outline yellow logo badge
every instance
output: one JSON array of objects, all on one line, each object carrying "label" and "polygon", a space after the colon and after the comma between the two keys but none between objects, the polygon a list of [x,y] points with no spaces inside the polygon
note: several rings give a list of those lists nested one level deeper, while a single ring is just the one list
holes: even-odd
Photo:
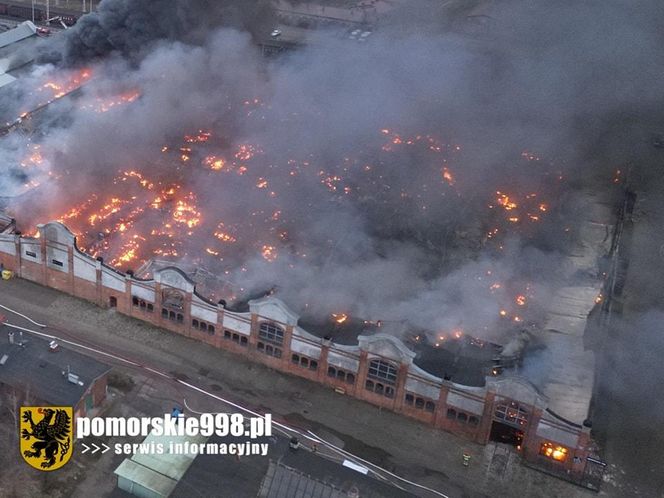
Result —
[{"label": "yellow logo badge", "polygon": [[55,470],[65,465],[69,460],[73,452],[73,407],[20,407],[20,451],[25,461],[34,468],[45,471]]}]

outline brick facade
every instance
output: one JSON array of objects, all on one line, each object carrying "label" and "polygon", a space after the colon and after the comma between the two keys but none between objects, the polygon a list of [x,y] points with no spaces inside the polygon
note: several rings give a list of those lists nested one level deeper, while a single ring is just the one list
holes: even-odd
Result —
[{"label": "brick facade", "polygon": [[[340,345],[313,335],[298,326],[298,317],[279,300],[271,297],[250,301],[250,312],[240,313],[231,311],[198,295],[193,282],[175,266],[156,271],[153,280],[142,280],[120,272],[81,252],[76,248],[74,235],[59,222],[38,226],[40,235],[37,239],[11,234],[0,234],[0,262],[18,276],[84,299],[105,308],[114,307],[119,312],[208,344],[246,357],[280,371],[308,379],[345,394],[418,420],[424,423],[462,436],[485,445],[497,420],[496,407],[513,401],[527,412],[527,422],[518,428],[524,435],[520,450],[525,459],[535,462],[544,459],[568,473],[583,473],[585,458],[591,454],[592,445],[587,428],[562,421],[546,411],[546,400],[526,381],[513,378],[487,378],[487,385],[481,388],[463,386],[438,378],[413,364],[415,354],[399,339],[383,334],[359,337],[357,346]],[[557,462],[541,453],[545,443],[568,450],[564,461]],[[383,379],[371,366],[373,361],[394,375]],[[261,333],[261,324],[273,325],[272,334]],[[95,404],[101,395],[101,385],[94,387]]]}]

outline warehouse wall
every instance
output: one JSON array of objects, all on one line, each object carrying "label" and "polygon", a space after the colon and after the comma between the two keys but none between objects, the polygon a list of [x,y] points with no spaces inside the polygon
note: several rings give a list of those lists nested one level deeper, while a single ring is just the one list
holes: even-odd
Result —
[{"label": "warehouse wall", "polygon": [[[520,450],[526,459],[538,461],[544,458],[541,453],[542,444],[548,442],[568,448],[569,455],[564,462],[548,462],[567,472],[579,474],[592,447],[588,431],[573,424],[567,424],[545,414],[546,402],[529,383],[509,378],[488,380],[484,388],[463,386],[438,378],[413,364],[415,354],[400,339],[384,334],[358,337],[358,344],[353,346],[342,345],[314,336],[297,325],[299,317],[277,298],[269,297],[250,301],[247,313],[234,312],[197,294],[194,283],[179,268],[171,267],[156,271],[153,280],[142,280],[120,272],[85,254],[76,247],[75,238],[64,225],[54,222],[39,226],[39,238],[0,234],[0,263],[20,277],[95,303],[103,308],[114,307],[119,312],[173,332],[246,357],[280,371],[299,376],[329,387],[339,393],[354,397],[483,444],[488,443],[498,404],[514,401],[528,412],[528,421],[523,428],[525,438]],[[370,375],[370,364],[377,361],[390,365],[395,371],[395,382],[384,382]],[[279,337],[265,333],[263,329],[277,330]]]}]

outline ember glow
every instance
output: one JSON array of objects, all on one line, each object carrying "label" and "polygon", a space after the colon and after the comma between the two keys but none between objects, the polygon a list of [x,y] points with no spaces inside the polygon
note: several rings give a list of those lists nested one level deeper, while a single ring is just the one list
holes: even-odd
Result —
[{"label": "ember glow", "polygon": [[[259,76],[260,84],[216,85],[210,92],[210,81],[224,80],[224,73],[204,63],[204,71],[217,73],[213,77],[190,82],[192,91],[182,92],[164,78],[168,58],[117,79],[115,66],[50,73],[34,93],[57,99],[76,124],[70,131],[68,123],[30,141],[21,152],[21,168],[29,172],[26,181],[49,193],[47,202],[24,209],[20,202],[14,207],[25,233],[35,233],[35,224],[60,219],[76,235],[78,248],[122,270],[140,270],[155,260],[199,269],[228,279],[229,295],[244,297],[274,287],[285,301],[302,302],[297,290],[316,286],[315,296],[334,293],[332,303],[320,297],[308,308],[322,319],[339,309],[379,326],[400,323],[387,306],[408,300],[409,291],[397,292],[403,280],[412,287],[413,299],[433,285],[432,294],[450,293],[444,276],[458,264],[490,264],[495,271],[468,294],[482,298],[483,325],[474,322],[475,309],[454,317],[443,311],[452,305],[430,302],[426,310],[447,337],[471,335],[486,323],[531,323],[538,301],[525,288],[512,247],[550,230],[561,232],[559,194],[563,180],[560,166],[548,155],[524,144],[494,144],[504,165],[490,164],[484,137],[456,127],[451,118],[418,121],[400,119],[400,114],[369,116],[361,125],[336,127],[330,140],[321,130],[328,128],[323,102],[302,103],[280,94]],[[377,286],[375,295],[359,292],[358,278],[367,270],[367,281],[395,278],[400,282]],[[356,299],[343,290],[347,286],[363,296]],[[484,271],[466,273],[470,282]],[[370,303],[366,311],[357,309],[362,301]]]},{"label": "ember glow", "polygon": [[[520,224],[525,222],[536,223],[541,221],[549,209],[549,204],[541,201],[540,194],[533,192],[521,196],[511,193],[506,193],[505,191],[497,190],[494,203],[487,204],[490,210],[501,210],[505,213],[503,219],[510,224]],[[493,238],[498,234],[499,228],[494,228],[487,233],[487,238]]]},{"label": "ember glow", "polygon": [[140,91],[127,91],[129,92],[122,93],[116,96],[105,97],[97,97],[93,102],[81,105],[80,109],[90,110],[102,113],[108,112],[116,107],[131,103],[140,97]]},{"label": "ember glow", "polygon": [[58,74],[57,79],[48,81],[38,88],[37,91],[48,95],[45,103],[49,103],[71,93],[79,88],[89,80],[92,75],[91,70],[86,68],[67,74]]},{"label": "ember glow", "polygon": [[[108,263],[121,269],[134,269],[153,258],[161,260],[192,260],[206,268],[215,268],[227,275],[234,271],[247,272],[243,261],[251,252],[270,265],[284,257],[290,268],[297,269],[293,260],[307,260],[320,249],[299,241],[299,246],[293,246],[293,228],[299,223],[286,202],[300,184],[314,177],[321,187],[318,197],[328,196],[331,203],[355,202],[380,185],[375,203],[390,202],[392,193],[380,169],[358,158],[344,156],[336,172],[313,167],[312,158],[286,160],[286,177],[276,176],[273,167],[265,167],[269,152],[259,145],[246,143],[228,147],[223,137],[203,128],[155,149],[161,169],[161,174],[155,174],[152,168],[133,167],[120,170],[100,191],[96,191],[52,218],[62,221],[76,233],[78,246],[91,255],[104,257]],[[388,160],[412,153],[431,158],[431,174],[436,175],[435,161],[442,156],[446,162],[461,153],[461,147],[424,134],[405,138],[391,130],[382,129],[376,135],[389,135],[389,146],[377,144],[379,150],[372,152]],[[544,216],[550,204],[542,202],[539,194],[533,192],[519,196],[502,190],[488,190],[487,197],[495,196],[487,212],[488,220],[498,207],[505,212],[508,225],[490,229],[485,239],[500,250],[503,246],[500,240],[514,232],[508,224],[518,224],[520,211],[527,209]],[[226,192],[229,180],[237,190],[251,186],[263,195],[261,205],[248,213],[229,214],[223,207],[224,196],[216,193]],[[522,322],[524,309],[518,315],[510,308],[505,283],[492,281],[487,290],[501,307],[499,316],[515,323]],[[398,195],[399,199],[420,204],[420,209],[426,211],[428,202],[424,196],[432,187],[423,184],[420,190],[402,190]],[[457,177],[445,166],[436,172],[444,181],[437,189],[443,194],[448,186],[457,187]],[[38,146],[25,162],[39,166],[44,160],[44,152]],[[511,301],[519,308],[526,308],[526,295],[519,294]],[[192,171],[206,176],[202,184],[188,181]],[[348,314],[332,314],[335,323],[342,324],[348,320]],[[140,99],[140,92],[135,92],[123,102],[129,106]],[[449,336],[460,338],[463,332],[454,328]],[[333,236],[328,251],[335,249]]]},{"label": "ember glow", "polygon": [[448,168],[444,166],[442,176],[443,178],[450,186],[454,184],[454,178],[452,174]]},{"label": "ember glow", "polygon": [[266,260],[266,261],[271,262],[275,261],[277,257],[276,248],[273,246],[267,245],[263,245],[261,252],[262,257]]},{"label": "ember glow", "polygon": [[345,323],[348,319],[348,315],[344,313],[333,313],[332,315],[333,321],[337,323],[337,324],[341,324]]},{"label": "ember glow", "polygon": [[540,453],[554,460],[559,461],[565,461],[568,453],[568,449],[564,447],[547,442],[542,444],[540,451]]}]

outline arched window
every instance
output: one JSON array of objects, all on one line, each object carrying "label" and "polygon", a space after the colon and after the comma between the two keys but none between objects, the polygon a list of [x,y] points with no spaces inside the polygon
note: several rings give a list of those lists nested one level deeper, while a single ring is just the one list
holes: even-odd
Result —
[{"label": "arched window", "polygon": [[424,406],[425,403],[423,399],[419,397],[418,396],[415,400],[415,405],[416,407],[421,409],[425,407]]},{"label": "arched window", "polygon": [[434,403],[430,401],[426,401],[425,406],[425,410],[429,412],[434,412],[435,410],[435,403]]},{"label": "arched window", "polygon": [[282,344],[284,336],[284,329],[280,326],[272,322],[261,322],[259,329],[259,337],[264,340],[272,342],[278,344]]},{"label": "arched window", "polygon": [[503,401],[496,406],[494,413],[495,418],[499,419],[509,424],[520,426],[525,426],[528,421],[528,411],[523,408],[517,403],[513,401]]},{"label": "arched window", "polygon": [[457,413],[455,409],[449,408],[447,411],[447,418],[450,419],[456,419]]},{"label": "arched window", "polygon": [[295,354],[292,354],[292,363],[297,364],[299,364],[300,360],[300,359],[299,355]]},{"label": "arched window", "polygon": [[464,423],[466,422],[468,418],[467,414],[463,412],[459,412],[457,418],[459,421]]},{"label": "arched window", "polygon": [[347,383],[350,384],[354,384],[355,380],[355,378],[354,374],[350,373],[347,373],[346,380]]},{"label": "arched window", "polygon": [[390,363],[379,359],[375,359],[370,362],[368,373],[368,377],[378,380],[380,380],[390,384],[395,384],[397,379],[397,367]]},{"label": "arched window", "polygon": [[336,370],[334,367],[330,366],[328,368],[328,376],[331,377],[336,377]]}]

